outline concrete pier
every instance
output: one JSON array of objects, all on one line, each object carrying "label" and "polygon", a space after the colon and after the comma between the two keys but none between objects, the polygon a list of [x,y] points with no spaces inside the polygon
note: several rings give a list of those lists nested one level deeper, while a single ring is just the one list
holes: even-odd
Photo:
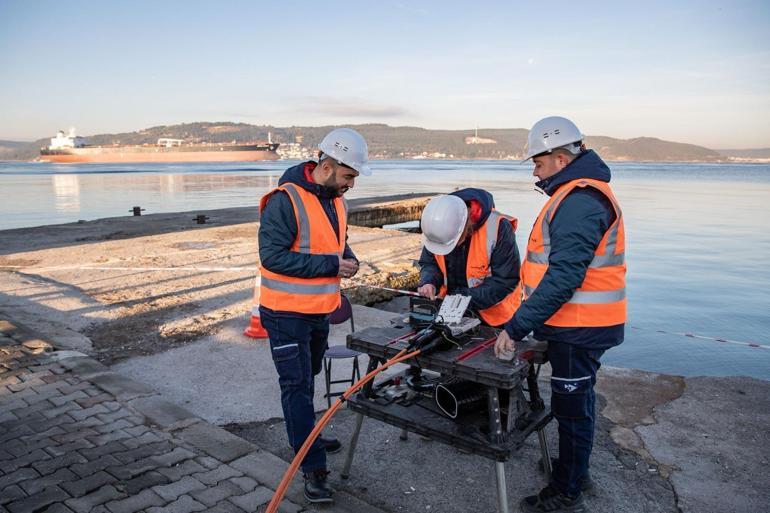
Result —
[{"label": "concrete pier", "polygon": [[[266,341],[249,339],[241,334],[248,323],[257,258],[255,209],[229,209],[118,218],[0,232],[0,512],[44,511],[117,513],[123,511],[263,511],[291,456],[282,422],[277,381]],[[741,377],[718,378],[669,376],[624,369],[601,368],[598,381],[598,422],[591,472],[599,488],[587,500],[592,513],[673,513],[765,511],[770,497],[763,475],[770,461],[770,382]],[[494,463],[415,436],[401,442],[398,430],[366,418],[349,481],[339,480],[343,454],[329,457],[338,504],[323,511],[358,512],[494,511]],[[421,237],[400,231],[351,226],[349,241],[363,263],[358,276],[342,284],[358,304],[387,298],[383,292],[360,286],[364,282],[404,289],[415,283]],[[505,467],[511,505],[544,485],[537,468],[538,446],[533,438]],[[402,315],[354,305],[356,328],[386,324]],[[347,443],[356,419],[343,408],[325,432]],[[316,510],[303,502],[299,481],[294,482],[282,511]],[[331,344],[342,344],[350,328],[348,323],[332,327]],[[350,373],[350,361],[335,363],[335,379]],[[325,409],[322,379],[316,385],[316,409]],[[556,426],[551,424],[546,432],[551,449],[557,448]],[[547,365],[540,376],[542,391],[549,393]],[[197,213],[210,216],[205,226],[194,223]],[[384,218],[362,213],[362,223]]]},{"label": "concrete pier", "polygon": [[[193,212],[129,216],[79,223],[0,231],[0,301],[14,318],[45,334],[66,335],[70,345],[108,363],[128,357],[163,351],[219,331],[230,319],[246,325],[251,306],[254,282],[259,261],[257,243],[257,209],[239,208],[198,212],[209,217],[206,225],[195,224]],[[417,284],[418,270],[415,264],[422,248],[419,235],[393,230],[349,226],[348,241],[362,264],[355,278],[343,280],[342,285],[353,303],[370,304],[394,295],[362,284],[409,289]],[[350,208],[360,219],[379,222],[419,218],[418,206],[427,201],[427,196],[351,200]],[[370,204],[375,214],[368,214]]]},{"label": "concrete pier", "polygon": [[423,209],[425,205],[433,195],[414,194],[410,195],[387,196],[378,198],[362,200],[350,200],[349,224],[364,227],[379,227],[419,220]]}]

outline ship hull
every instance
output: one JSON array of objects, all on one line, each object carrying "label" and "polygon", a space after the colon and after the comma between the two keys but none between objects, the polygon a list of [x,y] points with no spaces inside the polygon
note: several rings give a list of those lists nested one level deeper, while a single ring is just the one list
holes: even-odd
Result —
[{"label": "ship hull", "polygon": [[43,149],[38,160],[59,163],[141,163],[204,162],[238,162],[276,160],[280,157],[275,150],[279,144],[273,143],[269,145],[198,146],[166,147],[149,146],[103,147],[96,146],[67,149]]},{"label": "ship hull", "polygon": [[161,163],[184,162],[237,162],[275,160],[279,158],[278,153],[267,151],[236,151],[220,152],[210,151],[208,152],[170,153],[116,153],[94,154],[55,154],[41,155],[39,160],[58,163]]}]

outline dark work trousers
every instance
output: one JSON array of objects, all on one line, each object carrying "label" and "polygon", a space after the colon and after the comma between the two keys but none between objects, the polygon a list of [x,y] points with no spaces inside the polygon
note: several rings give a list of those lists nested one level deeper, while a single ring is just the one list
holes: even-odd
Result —
[{"label": "dark work trousers", "polygon": [[553,483],[559,491],[573,497],[580,494],[580,480],[588,470],[590,456],[592,451],[595,422],[595,399],[594,388],[603,350],[586,350],[568,343],[549,341],[547,353],[552,369],[551,386],[552,390],[551,403],[552,412],[558,423],[559,443],[559,460],[553,472]]},{"label": "dark work trousers", "polygon": [[[300,318],[260,309],[261,322],[268,333],[272,357],[279,376],[279,383],[281,391],[281,400],[289,442],[296,454],[315,426],[315,416],[313,400],[314,392],[314,376],[320,373],[324,354],[328,345],[329,323],[328,316],[320,316],[312,318]],[[304,473],[326,468],[326,451],[316,439],[300,465]]]}]

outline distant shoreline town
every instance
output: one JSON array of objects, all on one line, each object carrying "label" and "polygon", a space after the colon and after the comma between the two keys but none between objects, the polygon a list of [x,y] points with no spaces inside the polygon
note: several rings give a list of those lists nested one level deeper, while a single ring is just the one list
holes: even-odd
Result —
[{"label": "distant shoreline town", "polygon": [[[233,145],[253,144],[268,141],[275,143],[273,150],[278,158],[304,160],[314,157],[317,145],[323,135],[331,127],[278,127],[227,122],[202,122],[146,128],[135,132],[93,135],[80,139],[85,148],[111,148],[132,147],[136,153],[138,147],[150,148],[157,147],[159,142],[173,140],[177,145],[194,146],[219,146],[226,150]],[[382,124],[354,125],[370,142],[370,156],[375,159],[500,160],[521,161],[528,131],[524,129],[433,130],[416,127],[394,127]],[[750,163],[770,163],[770,148],[742,150],[715,150],[696,145],[673,142],[651,137],[624,139],[590,135],[585,137],[587,146],[599,152],[605,160],[632,162]],[[0,160],[33,161],[50,154],[50,137],[31,142],[0,141]]]}]

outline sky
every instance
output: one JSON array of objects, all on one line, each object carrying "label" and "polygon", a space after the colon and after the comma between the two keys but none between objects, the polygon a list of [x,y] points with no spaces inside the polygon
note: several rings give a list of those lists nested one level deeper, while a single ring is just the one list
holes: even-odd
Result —
[{"label": "sky", "polygon": [[572,119],[584,134],[628,138],[646,136],[722,149],[770,147],[770,4],[767,0],[606,2],[528,1],[298,1],[50,1],[0,0],[0,139],[29,140],[53,136],[57,130],[75,126],[80,135],[133,131],[152,126],[201,121],[229,121],[278,126],[313,126],[370,123],[448,129],[501,128],[528,128],[540,118],[557,114]]}]

